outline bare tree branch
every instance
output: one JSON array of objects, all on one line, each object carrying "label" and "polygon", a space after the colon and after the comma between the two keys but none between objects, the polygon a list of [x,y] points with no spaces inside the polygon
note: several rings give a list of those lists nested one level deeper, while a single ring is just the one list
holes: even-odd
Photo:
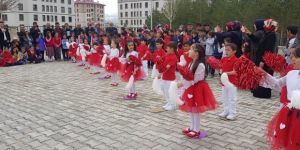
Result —
[{"label": "bare tree branch", "polygon": [[164,15],[168,20],[170,24],[170,28],[172,28],[172,24],[176,16],[177,12],[177,6],[176,8],[178,0],[166,0],[166,2],[163,7],[162,10],[162,12]]},{"label": "bare tree branch", "polygon": [[20,0],[0,0],[0,12],[1,12],[13,9],[13,8],[17,7],[17,5],[19,1]]}]

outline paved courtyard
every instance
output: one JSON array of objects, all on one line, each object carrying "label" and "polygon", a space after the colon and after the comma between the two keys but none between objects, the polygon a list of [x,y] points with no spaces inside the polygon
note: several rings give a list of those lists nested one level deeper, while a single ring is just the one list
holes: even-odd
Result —
[{"label": "paved courtyard", "polygon": [[[138,101],[122,101],[122,95],[127,94],[124,90],[125,82],[118,87],[111,87],[108,81],[101,81],[87,71],[69,62],[55,62],[32,65],[28,65],[5,68],[0,68],[0,150],[9,149],[38,149],[43,150],[52,149],[78,149],[82,150],[95,149],[107,150],[112,149],[136,149],[145,150],[150,149],[165,150],[172,149],[177,150],[196,149],[203,150],[207,149],[218,150],[232,149],[237,150],[244,150],[248,149],[259,150],[269,149],[264,137],[265,127],[267,123],[279,108],[278,93],[275,93],[271,100],[253,98],[249,92],[239,91],[238,96],[238,120],[231,122],[220,120],[216,115],[222,111],[221,106],[215,111],[202,114],[201,123],[201,129],[208,132],[208,137],[201,140],[189,139],[181,134],[181,130],[189,125],[189,115],[178,111],[154,113],[153,109],[164,105],[164,99],[152,92],[150,80],[136,83],[139,94]],[[217,79],[207,78],[216,96],[220,102],[221,89],[217,83]]]}]

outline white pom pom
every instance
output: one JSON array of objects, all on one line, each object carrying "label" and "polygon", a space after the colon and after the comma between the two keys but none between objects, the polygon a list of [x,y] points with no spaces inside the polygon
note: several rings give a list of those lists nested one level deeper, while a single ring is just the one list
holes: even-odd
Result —
[{"label": "white pom pom", "polygon": [[151,77],[154,78],[158,77],[159,73],[157,69],[156,70],[156,65],[154,65],[152,70]]},{"label": "white pom pom", "polygon": [[132,74],[131,76],[125,88],[125,89],[130,90],[133,85],[134,81],[134,76]]},{"label": "white pom pom", "polygon": [[106,66],[107,54],[104,54],[102,59],[101,62],[101,66],[104,67]]},{"label": "white pom pom", "polygon": [[223,73],[221,76],[221,80],[222,84],[226,87],[234,87],[234,86],[229,80],[227,73]]},{"label": "white pom pom", "polygon": [[179,84],[175,81],[172,81],[170,85],[169,91],[168,91],[169,93],[170,101],[172,101],[172,103],[177,104],[179,106],[184,104],[184,103],[180,98],[178,90],[178,86],[176,85]]},{"label": "white pom pom", "polygon": [[161,87],[161,80],[156,77],[155,77],[153,81],[152,86],[154,92],[159,95],[163,95],[163,93]]},{"label": "white pom pom", "polygon": [[187,62],[186,61],[183,54],[182,56],[181,54],[180,59],[180,63],[179,61],[178,65],[183,66],[185,66]]},{"label": "white pom pom", "polygon": [[300,109],[300,90],[297,90],[292,92],[291,101],[288,106],[290,107],[288,108],[293,108]]},{"label": "white pom pom", "polygon": [[66,42],[66,45],[69,50],[71,44],[68,42]]}]

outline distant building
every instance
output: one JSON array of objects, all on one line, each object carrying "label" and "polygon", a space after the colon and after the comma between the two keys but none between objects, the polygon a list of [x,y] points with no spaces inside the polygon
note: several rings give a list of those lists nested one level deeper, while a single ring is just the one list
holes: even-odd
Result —
[{"label": "distant building", "polygon": [[145,25],[147,19],[151,14],[153,9],[161,10],[162,9],[165,2],[165,0],[118,0],[118,10],[119,26],[124,26],[129,27],[134,29],[141,28]]},{"label": "distant building", "polygon": [[42,26],[49,22],[52,26],[53,25],[57,22],[59,22],[61,26],[62,25],[66,23],[67,23],[71,26],[72,26],[76,25],[75,24],[74,1],[75,0],[19,0],[17,7],[16,7],[11,10],[2,13],[2,20],[7,24],[10,26],[20,26],[18,25],[23,24],[26,26],[32,26],[32,22],[37,22],[39,26]]},{"label": "distant building", "polygon": [[76,25],[79,24],[80,24],[83,26],[87,26],[88,23],[99,24],[100,24],[100,27],[104,27],[104,9],[105,5],[98,2],[94,2],[93,0],[76,0],[75,3],[75,19]]}]

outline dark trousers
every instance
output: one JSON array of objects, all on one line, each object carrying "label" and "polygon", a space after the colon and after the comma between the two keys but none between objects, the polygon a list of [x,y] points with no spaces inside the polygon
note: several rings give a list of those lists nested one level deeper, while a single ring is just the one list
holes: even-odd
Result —
[{"label": "dark trousers", "polygon": [[60,47],[58,48],[54,48],[54,56],[55,60],[61,60],[61,48]]},{"label": "dark trousers", "polygon": [[63,57],[64,60],[68,60],[69,59],[68,54],[69,49],[62,49],[62,53]]}]

